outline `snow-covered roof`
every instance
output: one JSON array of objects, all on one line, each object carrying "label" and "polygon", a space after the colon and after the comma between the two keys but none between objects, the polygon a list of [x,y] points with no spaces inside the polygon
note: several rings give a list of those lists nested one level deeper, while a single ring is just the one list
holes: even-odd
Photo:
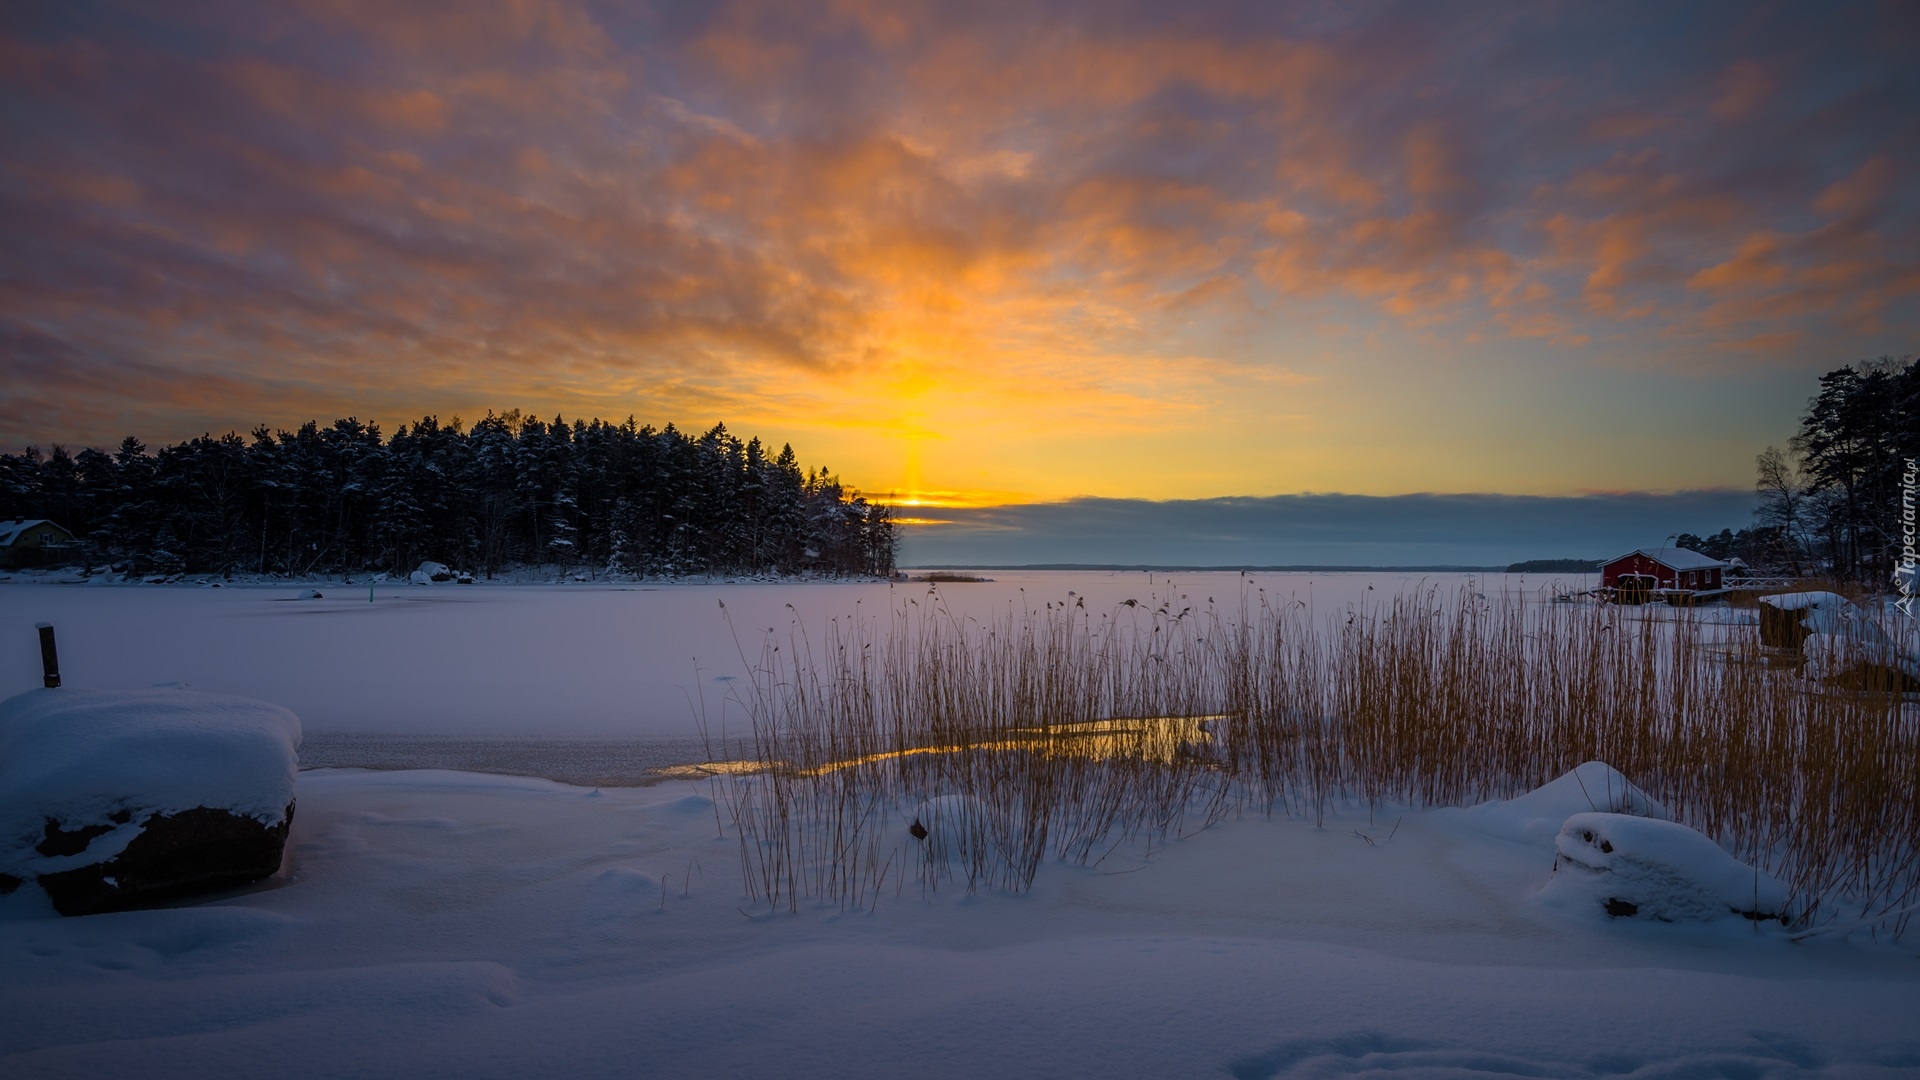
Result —
[{"label": "snow-covered roof", "polygon": [[0,520],[0,546],[10,546],[29,529],[39,525],[46,524],[65,532],[66,530],[47,519],[28,519],[24,520]]},{"label": "snow-covered roof", "polygon": [[1655,549],[1638,549],[1606,561],[1610,564],[1635,555],[1642,555],[1663,566],[1678,571],[1724,568],[1726,563],[1689,549],[1664,547]]}]

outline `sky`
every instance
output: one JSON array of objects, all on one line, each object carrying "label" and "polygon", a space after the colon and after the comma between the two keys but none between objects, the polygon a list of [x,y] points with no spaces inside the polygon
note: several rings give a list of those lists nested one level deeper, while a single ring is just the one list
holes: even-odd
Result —
[{"label": "sky", "polygon": [[1917,349],[1920,307],[1920,9],[1905,3],[917,3],[913,0],[687,4],[348,0],[123,4],[69,1],[6,5],[0,26],[0,445],[111,445],[354,416],[383,424],[519,410],[753,433],[902,506],[922,552],[1020,517],[1007,508],[1171,501],[1478,494],[1557,499],[1749,491],[1755,453],[1790,436],[1819,372]]}]

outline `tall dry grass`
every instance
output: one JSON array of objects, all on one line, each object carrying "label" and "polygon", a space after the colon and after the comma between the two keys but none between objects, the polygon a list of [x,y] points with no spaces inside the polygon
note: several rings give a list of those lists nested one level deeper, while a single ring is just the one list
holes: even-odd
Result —
[{"label": "tall dry grass", "polygon": [[[760,772],[724,780],[750,894],[773,909],[817,901],[864,909],[907,888],[1026,889],[1047,857],[1092,864],[1122,842],[1167,840],[1241,810],[1325,817],[1344,805],[1457,805],[1516,796],[1589,759],[1610,762],[1689,824],[1790,884],[1803,926],[1859,919],[1904,931],[1902,909],[1920,902],[1920,714],[1871,676],[1820,684],[1760,648],[1751,627],[1719,624],[1719,609],[1627,609],[1427,590],[1328,613],[1248,588],[1231,608],[1153,600],[1093,613],[1077,602],[1016,611],[982,622],[952,613],[934,589],[901,603],[882,624],[835,619],[816,642],[803,630],[765,636],[743,693]],[[903,844],[903,831],[917,825],[927,838]]]}]

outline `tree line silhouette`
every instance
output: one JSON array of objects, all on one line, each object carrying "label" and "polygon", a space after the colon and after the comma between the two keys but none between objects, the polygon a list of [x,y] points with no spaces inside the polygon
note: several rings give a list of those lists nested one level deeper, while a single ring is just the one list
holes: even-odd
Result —
[{"label": "tree line silhouette", "polygon": [[1920,458],[1920,360],[1883,357],[1833,370],[1820,377],[1818,393],[1810,400],[1798,431],[1785,447],[1769,447],[1757,457],[1757,527],[1770,539],[1769,554],[1777,565],[1796,574],[1817,570],[1848,580],[1885,581],[1902,555],[1904,500],[1910,496],[1902,484],[1907,462]]},{"label": "tree line silhouette", "polygon": [[429,416],[384,438],[377,425],[348,418],[322,426],[197,438],[151,452],[131,436],[114,451],[27,448],[22,455],[0,455],[0,517],[49,518],[85,541],[85,556],[137,574],[242,573],[307,575],[383,569],[403,574],[428,559],[489,576],[519,565],[648,576],[742,573],[885,575],[893,573],[897,536],[887,506],[868,501],[823,468],[803,471],[789,445],[772,454],[756,437],[743,442],[719,424],[699,436],[627,422],[542,420],[513,411],[484,418],[467,428]]}]

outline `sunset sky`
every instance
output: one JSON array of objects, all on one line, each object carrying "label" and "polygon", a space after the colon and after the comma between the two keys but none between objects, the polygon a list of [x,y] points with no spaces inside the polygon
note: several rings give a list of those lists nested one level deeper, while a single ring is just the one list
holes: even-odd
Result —
[{"label": "sunset sky", "polygon": [[1911,4],[1099,3],[416,3],[10,3],[0,15],[0,446],[148,442],[350,415],[383,423],[516,409],[755,433],[867,490],[933,508],[1097,497],[1157,500],[1302,493],[1566,495],[1749,487],[1755,452],[1790,435],[1818,372],[1920,344],[1920,7]]}]

